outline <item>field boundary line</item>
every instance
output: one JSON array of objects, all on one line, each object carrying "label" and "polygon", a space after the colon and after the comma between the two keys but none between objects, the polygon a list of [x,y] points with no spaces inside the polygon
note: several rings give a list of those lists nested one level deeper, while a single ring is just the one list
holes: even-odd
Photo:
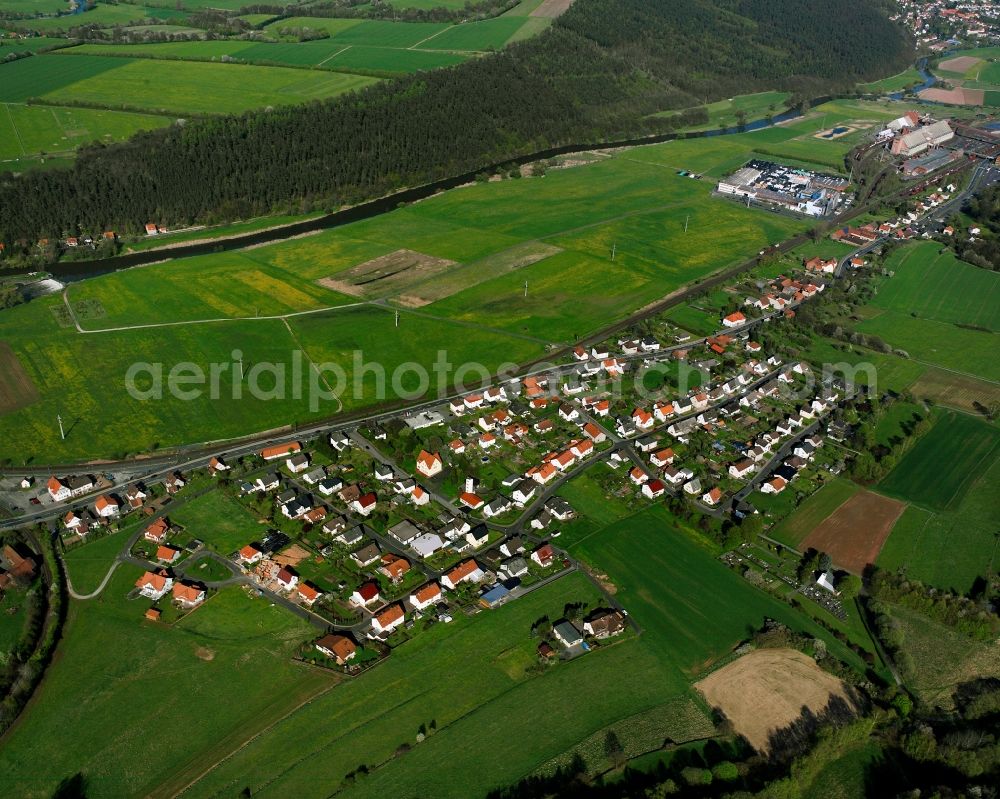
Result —
[{"label": "field boundary line", "polygon": [[321,66],[337,56],[350,49],[354,46],[352,45],[348,45],[346,46],[317,63],[316,66]]},{"label": "field boundary line", "polygon": [[458,26],[454,25],[450,25],[422,40],[421,40],[406,48],[400,48],[403,49],[413,50],[417,48],[422,44],[440,35],[446,31]]},{"label": "field boundary line", "polygon": [[336,413],[340,413],[343,409],[343,401],[334,392],[325,375],[316,365],[314,360],[303,345],[295,332],[294,332],[287,319],[281,319],[286,328],[292,340],[304,355],[308,362],[310,367],[320,379],[330,393],[337,400],[338,406]]},{"label": "field boundary line", "polygon": [[12,128],[14,132],[21,150],[22,156],[27,156],[27,153],[24,147],[23,141],[17,128],[16,124],[10,111],[9,104],[5,103],[5,108]]},{"label": "field boundary line", "polygon": [[268,725],[254,733],[234,749],[205,769],[192,780],[182,787],[169,795],[173,797],[177,797],[182,795],[197,784],[209,774],[255,741],[261,736],[269,732],[276,726],[290,717],[307,705],[323,696],[341,684],[341,680],[337,680],[303,700],[280,717],[273,720]]}]

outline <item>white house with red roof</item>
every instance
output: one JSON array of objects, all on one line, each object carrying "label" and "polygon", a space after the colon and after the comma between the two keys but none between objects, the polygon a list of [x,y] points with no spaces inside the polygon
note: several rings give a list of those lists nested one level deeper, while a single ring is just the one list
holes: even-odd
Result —
[{"label": "white house with red roof", "polygon": [[421,450],[416,459],[416,470],[425,477],[432,478],[441,472],[443,468],[443,462],[438,452],[430,453],[425,450]]},{"label": "white house with red roof", "polygon": [[724,317],[722,321],[723,326],[729,328],[739,327],[747,321],[745,315],[741,312],[737,311]]}]

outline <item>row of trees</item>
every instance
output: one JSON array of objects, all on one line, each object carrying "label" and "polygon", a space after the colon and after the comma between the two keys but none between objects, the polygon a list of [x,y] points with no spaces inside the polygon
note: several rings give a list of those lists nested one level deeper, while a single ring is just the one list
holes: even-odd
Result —
[{"label": "row of trees", "polygon": [[[151,219],[174,226],[297,210],[304,204],[334,207],[475,169],[559,144],[605,140],[663,130],[663,122],[648,115],[662,109],[693,107],[734,94],[770,87],[824,93],[903,66],[911,49],[899,30],[862,0],[832,0],[822,5],[799,0],[729,3],[707,0],[695,4],[640,0],[579,0],[542,35],[456,67],[407,76],[327,101],[201,120],[140,134],[123,144],[84,147],[72,168],[0,175],[0,235],[9,253],[45,238],[97,230],[135,231]],[[836,30],[850,31],[844,42]]]}]

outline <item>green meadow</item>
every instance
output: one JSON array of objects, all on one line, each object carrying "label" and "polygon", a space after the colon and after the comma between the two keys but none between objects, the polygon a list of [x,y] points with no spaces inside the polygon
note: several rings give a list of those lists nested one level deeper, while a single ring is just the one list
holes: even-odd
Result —
[{"label": "green meadow", "polygon": [[169,513],[170,523],[184,528],[183,540],[188,538],[200,540],[220,554],[227,556],[237,551],[243,546],[259,539],[266,531],[246,508],[228,494],[215,490],[185,503]]},{"label": "green meadow", "polygon": [[336,682],[324,674],[289,660],[298,643],[313,636],[315,630],[292,615],[236,588],[226,589],[172,627],[145,621],[141,618],[150,600],[125,600],[141,570],[123,564],[98,599],[72,604],[58,655],[26,715],[0,751],[0,792],[7,796],[49,797],[60,780],[80,772],[86,775],[88,797],[145,796],[183,768],[209,764],[274,719]]},{"label": "green meadow", "polygon": [[953,510],[960,506],[967,492],[1000,453],[1000,429],[984,421],[962,413],[948,411],[940,414],[929,433],[921,437],[899,462],[890,474],[879,483],[880,491],[935,511]]},{"label": "green meadow", "polygon": [[[777,115],[784,111],[790,95],[788,92],[769,91],[744,95],[740,95],[705,105],[708,115],[708,122],[702,125],[685,127],[681,130],[699,130],[733,126],[738,124],[737,112],[743,112],[745,123],[766,117],[770,114]],[[668,118],[676,114],[676,111],[658,112],[655,116]]]},{"label": "green meadow", "polygon": [[113,4],[101,3],[81,14],[71,14],[54,17],[42,17],[18,20],[16,26],[43,33],[54,33],[67,31],[71,28],[87,25],[108,26],[139,24],[143,22],[186,17],[185,13],[172,8],[155,8],[129,4]]},{"label": "green meadow", "polygon": [[77,546],[65,552],[63,556],[69,578],[76,593],[87,594],[96,589],[104,578],[116,557],[122,550],[131,533],[135,530],[134,526]]},{"label": "green meadow", "polygon": [[978,326],[994,332],[1000,332],[1000,275],[968,264],[957,259],[950,250],[944,250],[935,242],[920,242],[896,250],[885,264],[885,268],[894,272],[894,276],[881,281],[877,295],[871,304],[878,308],[907,314],[935,321]]},{"label": "green meadow", "polygon": [[138,131],[170,125],[171,119],[162,116],[127,112],[13,104],[4,104],[0,112],[0,161],[14,161],[26,166],[56,154],[72,154],[78,145],[96,141],[108,142],[124,140]]},{"label": "green meadow", "polygon": [[31,57],[0,66],[0,101],[21,102],[34,97],[58,104],[62,102],[85,103],[112,108],[145,109],[182,115],[186,113],[236,113],[253,108],[294,103],[330,97],[371,84],[376,79],[360,75],[248,65],[155,60],[91,55],[63,56],[50,54]]}]

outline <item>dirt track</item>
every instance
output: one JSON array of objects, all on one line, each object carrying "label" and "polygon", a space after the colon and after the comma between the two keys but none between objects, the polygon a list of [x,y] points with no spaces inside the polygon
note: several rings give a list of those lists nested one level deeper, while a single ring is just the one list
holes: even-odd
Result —
[{"label": "dirt track", "polygon": [[761,752],[767,751],[770,734],[789,725],[801,715],[804,705],[818,715],[835,695],[851,703],[842,681],[819,668],[812,659],[793,649],[762,649],[753,651],[709,675],[695,685],[713,707],[720,708],[733,725],[736,731],[744,736],[754,748]]},{"label": "dirt track", "polygon": [[801,544],[802,549],[814,548],[831,556],[835,565],[857,574],[861,573],[867,564],[874,562],[897,520],[906,507],[904,503],[862,490],[849,499],[813,529]]},{"label": "dirt track", "polygon": [[533,17],[554,18],[559,16],[567,10],[574,0],[543,0],[543,2],[529,14]]}]

